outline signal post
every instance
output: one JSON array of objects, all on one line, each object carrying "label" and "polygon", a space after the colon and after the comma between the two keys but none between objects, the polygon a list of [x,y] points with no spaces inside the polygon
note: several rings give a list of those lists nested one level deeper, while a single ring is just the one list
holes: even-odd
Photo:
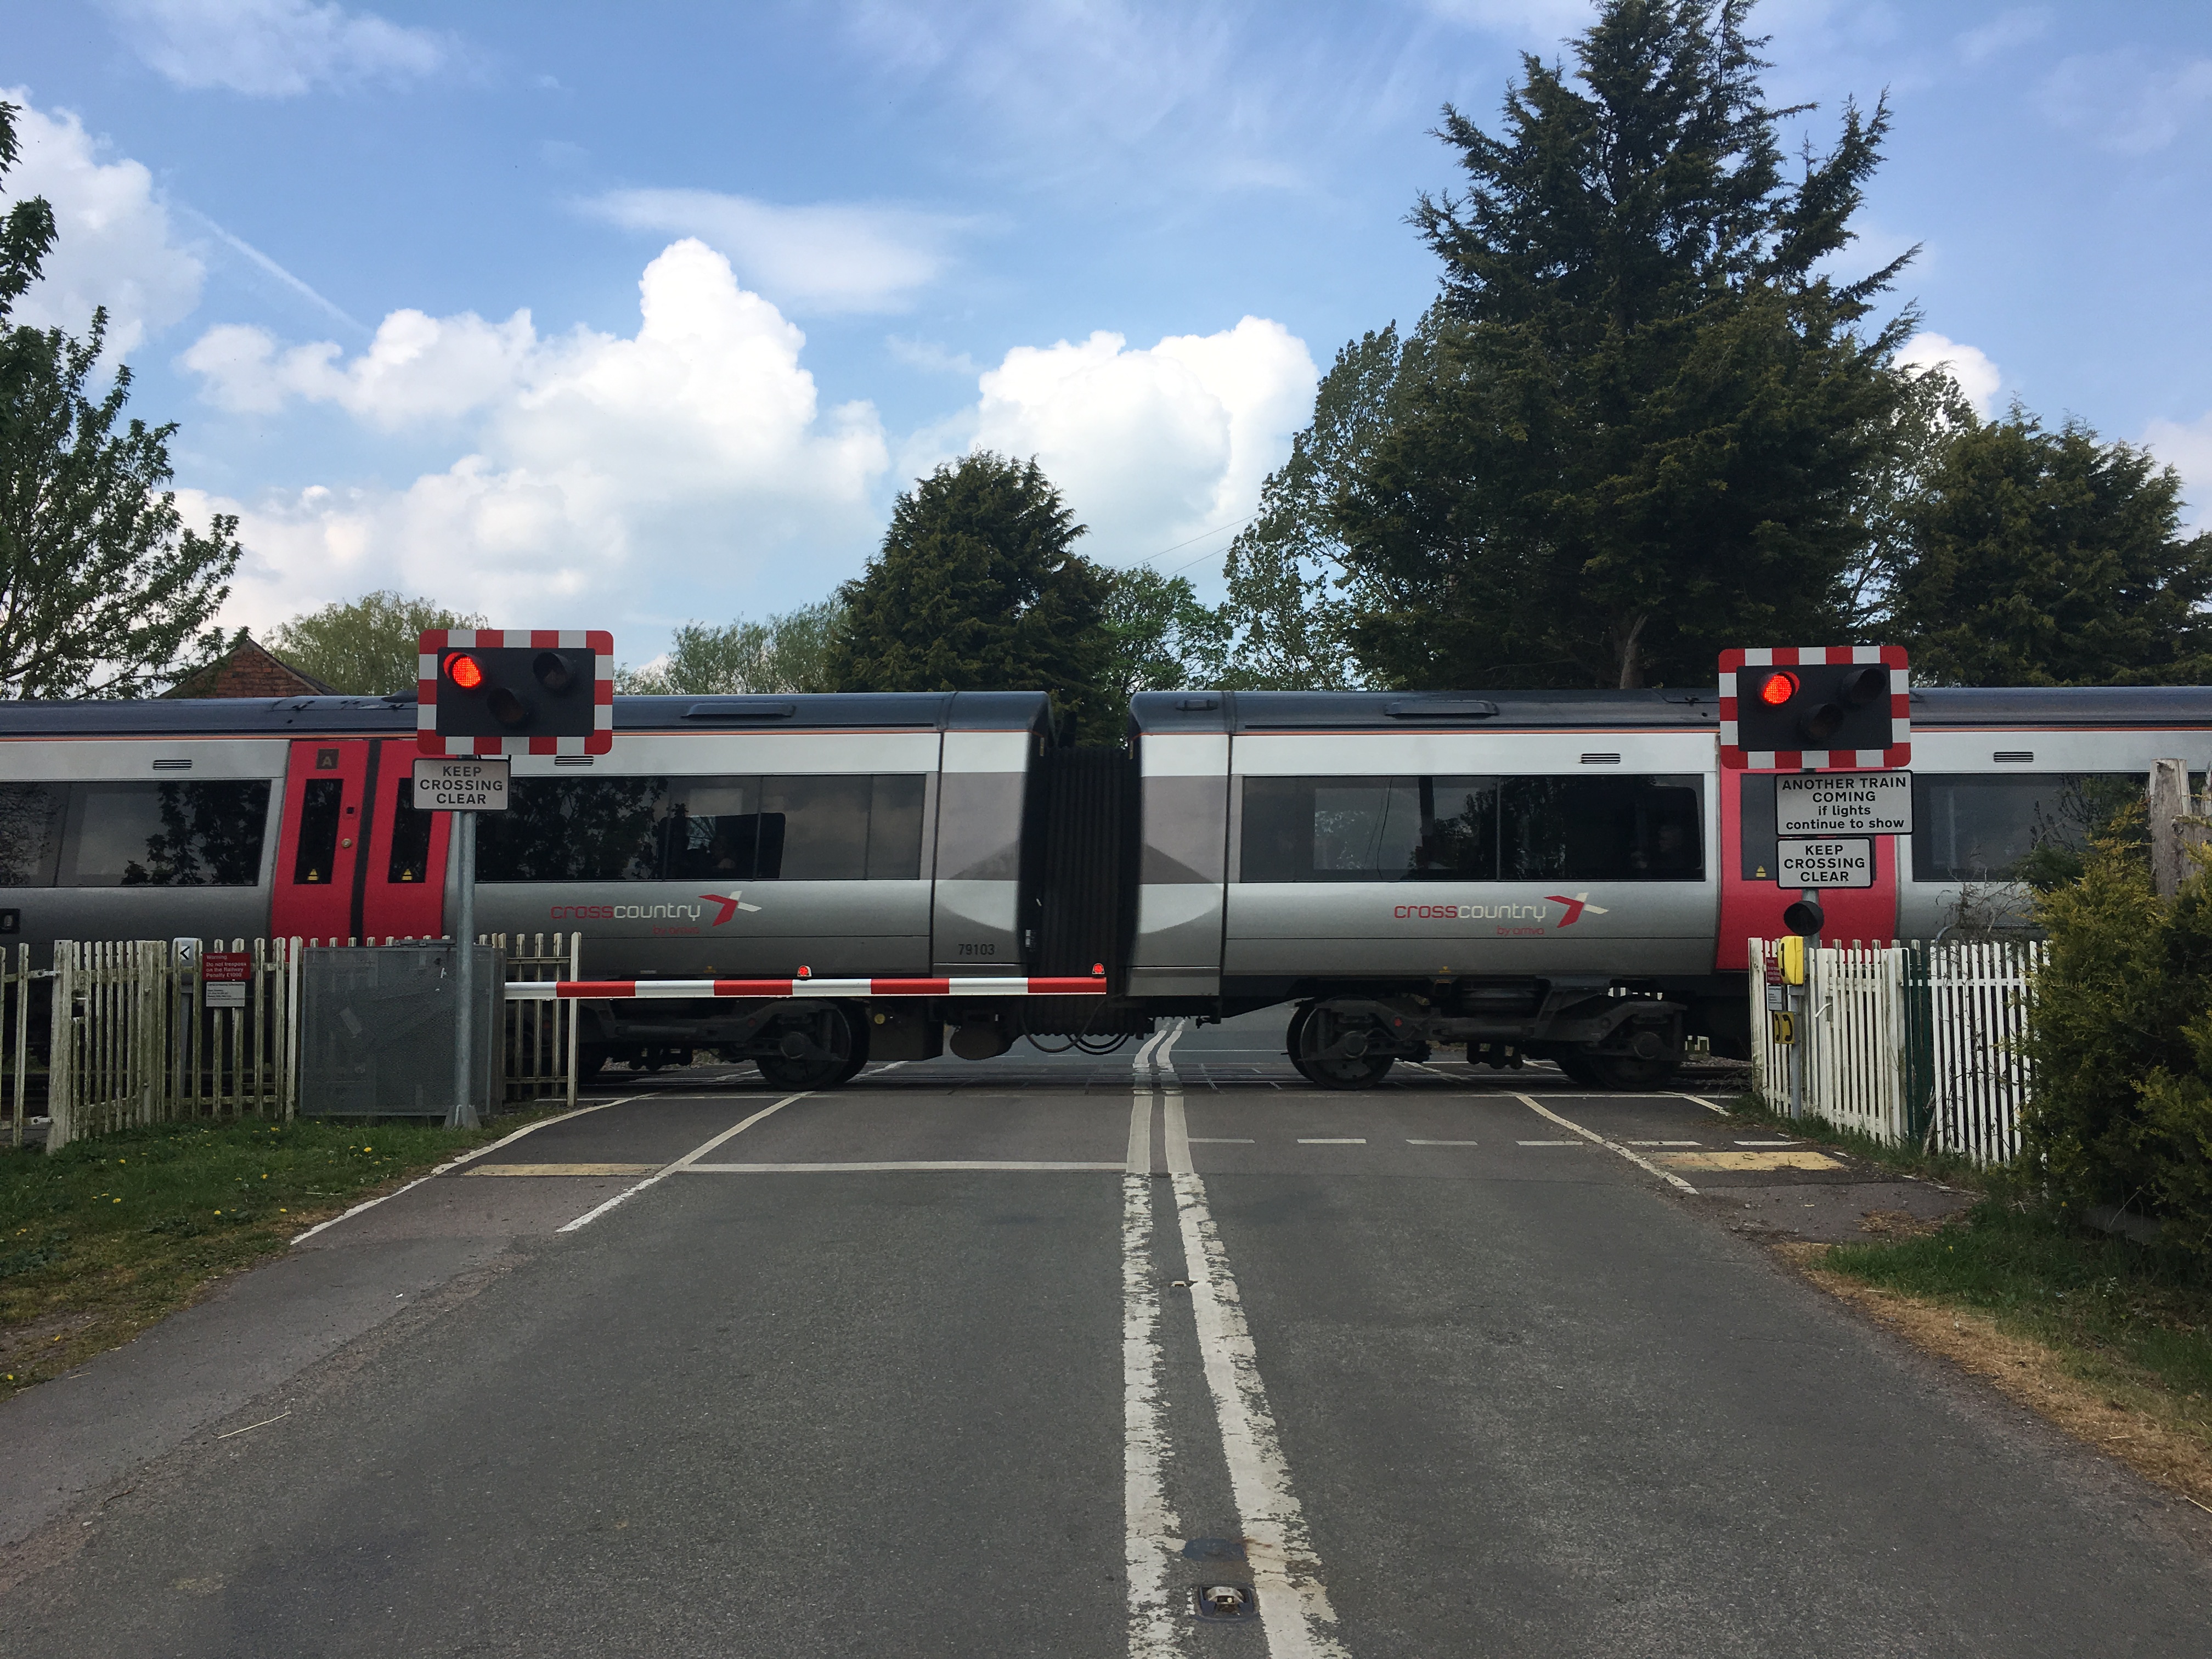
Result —
[{"label": "signal post", "polygon": [[612,748],[612,636],[602,630],[431,629],[418,638],[418,757],[414,773],[417,808],[453,812],[459,890],[455,917],[457,1014],[453,1103],[447,1119],[448,1127],[476,1127],[478,1119],[473,1098],[475,889],[477,813],[507,810],[514,754],[601,754]]},{"label": "signal post", "polygon": [[1778,885],[1799,890],[1782,917],[1792,938],[1784,940],[1781,987],[1768,987],[1767,1004],[1776,1037],[1790,1048],[1790,1104],[1792,1119],[1804,1115],[1808,952],[1817,949],[1825,916],[1820,896],[1824,889],[1873,885],[1877,837],[1911,832],[1909,660],[1903,647],[1731,647],[1720,654],[1720,758],[1723,769],[1775,773]]}]

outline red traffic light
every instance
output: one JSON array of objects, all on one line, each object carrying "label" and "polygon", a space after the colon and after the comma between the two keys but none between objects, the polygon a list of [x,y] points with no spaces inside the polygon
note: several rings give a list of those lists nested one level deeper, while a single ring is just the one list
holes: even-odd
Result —
[{"label": "red traffic light", "polygon": [[1761,701],[1771,707],[1779,707],[1786,703],[1797,694],[1800,688],[1800,681],[1797,676],[1787,672],[1777,672],[1768,677],[1760,688],[1759,694]]},{"label": "red traffic light", "polygon": [[482,666],[475,658],[468,654],[457,653],[446,659],[445,667],[447,677],[456,686],[467,690],[477,690],[484,682],[484,673]]}]

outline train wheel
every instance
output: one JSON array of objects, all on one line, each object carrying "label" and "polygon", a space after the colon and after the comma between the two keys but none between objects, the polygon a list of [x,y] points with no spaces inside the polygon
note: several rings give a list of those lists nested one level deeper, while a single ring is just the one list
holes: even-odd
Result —
[{"label": "train wheel", "polygon": [[1294,1027],[1291,1051],[1293,1062],[1303,1075],[1320,1086],[1344,1090],[1368,1089],[1380,1083],[1392,1067],[1395,1056],[1367,1053],[1325,1056],[1318,1053],[1321,1027],[1310,1009]]},{"label": "train wheel", "polygon": [[1648,1091],[1661,1086],[1670,1078],[1676,1067],[1676,1058],[1669,1054],[1650,1058],[1601,1055],[1592,1062],[1594,1083],[1607,1089],[1624,1091]]},{"label": "train wheel", "polygon": [[1294,1067],[1301,1075],[1316,1083],[1322,1081],[1311,1070],[1301,1050],[1302,1035],[1312,1011],[1311,1005],[1300,1005],[1293,1012],[1285,1031],[1285,1051]]},{"label": "train wheel", "polygon": [[[865,1064],[866,1048],[853,1023],[842,1009],[833,1005],[822,1009],[822,1020],[813,1034],[796,1028],[784,1032],[776,1050],[753,1057],[763,1077],[778,1087],[811,1091],[833,1086],[847,1079]],[[815,1041],[816,1034],[828,1039],[827,1048]]]},{"label": "train wheel", "polygon": [[1595,1057],[1583,1054],[1573,1049],[1563,1048],[1553,1053],[1551,1056],[1560,1070],[1569,1079],[1588,1086],[1612,1086],[1602,1085],[1598,1068],[1600,1063]]}]

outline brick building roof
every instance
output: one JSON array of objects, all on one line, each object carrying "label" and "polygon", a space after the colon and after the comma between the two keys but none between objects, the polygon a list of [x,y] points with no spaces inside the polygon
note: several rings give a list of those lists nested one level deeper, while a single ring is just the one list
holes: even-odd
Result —
[{"label": "brick building roof", "polygon": [[242,629],[229,651],[217,661],[185,677],[164,696],[174,698],[254,698],[336,695],[334,688],[277,659]]}]

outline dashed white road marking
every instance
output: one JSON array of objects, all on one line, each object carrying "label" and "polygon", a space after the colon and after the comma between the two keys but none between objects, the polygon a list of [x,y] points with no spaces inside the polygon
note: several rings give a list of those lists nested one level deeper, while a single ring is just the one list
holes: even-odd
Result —
[{"label": "dashed white road marking", "polygon": [[1471,1139],[1427,1139],[1407,1138],[1407,1144],[1413,1146],[1475,1146],[1480,1143]]},{"label": "dashed white road marking", "polygon": [[1256,1143],[1252,1138],[1207,1137],[1187,1137],[1188,1145],[1252,1145]]},{"label": "dashed white road marking", "polygon": [[1578,1148],[1586,1143],[1577,1140],[1546,1139],[1520,1139],[1516,1144],[1521,1147],[1557,1147]]},{"label": "dashed white road marking", "polygon": [[1734,1143],[1740,1147],[1776,1148],[1794,1146],[1798,1143],[1790,1139],[1738,1139]]},{"label": "dashed white road marking", "polygon": [[1335,1617],[1318,1575],[1316,1551],[1295,1494],[1233,1276],[1200,1180],[1192,1165],[1182,1093],[1167,1063],[1173,1035],[1155,1060],[1162,1079],[1166,1158],[1176,1197],[1194,1318],[1255,1586],[1269,1659],[1346,1659],[1334,1632]]},{"label": "dashed white road marking", "polygon": [[1366,1138],[1298,1138],[1298,1145],[1367,1145]]},{"label": "dashed white road marking", "polygon": [[1728,1109],[1702,1097],[1677,1091],[1679,1097],[1699,1105],[1708,1110],[1723,1116],[1732,1115]]},{"label": "dashed white road marking", "polygon": [[1572,1131],[1584,1140],[1603,1146],[1685,1193],[1695,1195],[1697,1189],[1680,1176],[1661,1169],[1634,1152],[1552,1111],[1528,1095],[1521,1094],[1515,1097],[1531,1110],[1560,1127]]}]

